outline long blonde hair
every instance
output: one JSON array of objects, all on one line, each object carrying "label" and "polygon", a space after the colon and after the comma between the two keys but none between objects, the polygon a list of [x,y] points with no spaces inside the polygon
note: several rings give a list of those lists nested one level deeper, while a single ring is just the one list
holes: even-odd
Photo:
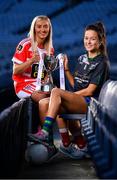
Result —
[{"label": "long blonde hair", "polygon": [[31,40],[32,48],[34,52],[37,48],[37,43],[35,39],[35,26],[36,22],[38,19],[43,20],[47,20],[49,22],[49,26],[50,28],[49,33],[44,43],[44,47],[46,50],[48,55],[50,55],[51,51],[51,48],[53,48],[52,33],[52,25],[50,20],[47,16],[43,15],[39,15],[41,16],[36,16],[32,21],[30,28],[29,34],[28,35]]}]

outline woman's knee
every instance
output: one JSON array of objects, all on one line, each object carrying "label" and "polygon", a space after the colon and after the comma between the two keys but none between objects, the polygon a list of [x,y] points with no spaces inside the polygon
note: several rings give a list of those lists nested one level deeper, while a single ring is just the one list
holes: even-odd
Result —
[{"label": "woman's knee", "polygon": [[38,91],[34,91],[31,96],[32,99],[36,102],[38,102],[42,99],[47,97],[47,95],[39,92]]},{"label": "woman's knee", "polygon": [[45,99],[41,99],[39,102],[39,109],[44,111],[48,109],[49,103],[49,98],[43,98]]},{"label": "woman's knee", "polygon": [[60,96],[60,93],[61,89],[59,88],[53,88],[51,92],[51,96]]}]

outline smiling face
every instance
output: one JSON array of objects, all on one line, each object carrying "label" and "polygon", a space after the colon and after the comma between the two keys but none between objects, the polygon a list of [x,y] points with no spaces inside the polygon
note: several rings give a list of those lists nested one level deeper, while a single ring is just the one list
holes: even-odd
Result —
[{"label": "smiling face", "polygon": [[98,35],[96,31],[92,30],[87,30],[86,32],[85,30],[84,39],[84,46],[88,52],[89,53],[96,53],[97,52],[98,53],[99,52],[99,48],[100,44]]},{"label": "smiling face", "polygon": [[36,23],[35,24],[35,36],[37,41],[39,42],[41,39],[41,41],[45,40],[48,36],[50,31],[50,26],[48,20],[42,19],[44,20],[41,19],[37,19]]}]

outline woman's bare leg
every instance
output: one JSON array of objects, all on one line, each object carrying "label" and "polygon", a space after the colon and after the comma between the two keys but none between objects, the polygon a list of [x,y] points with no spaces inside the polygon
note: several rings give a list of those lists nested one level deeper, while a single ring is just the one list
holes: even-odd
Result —
[{"label": "woman's bare leg", "polygon": [[[49,97],[47,98],[45,98],[39,101],[39,112],[40,120],[42,124],[42,128],[45,120],[45,116],[46,117],[49,104]],[[48,142],[49,145],[53,145],[54,143],[53,133],[53,129],[52,127],[49,131]]]},{"label": "woman's bare leg", "polygon": [[49,95],[51,94],[40,91],[34,91],[31,96],[31,97],[33,100],[33,101],[38,103],[41,99],[51,96]]},{"label": "woman's bare leg", "polygon": [[[85,113],[87,110],[87,105],[84,98],[77,95],[77,94],[66,91],[56,88],[54,88],[51,93],[49,105],[48,109],[47,116],[52,118],[55,119],[56,119],[57,115],[64,112],[79,113]],[[70,140],[69,135],[66,124],[64,120],[59,118],[57,121],[60,133],[62,138],[62,143],[63,141],[64,146],[68,146],[70,144]],[[77,130],[81,131],[80,130],[77,125]]]},{"label": "woman's bare leg", "polygon": [[[77,95],[77,94],[62,90],[58,88],[54,88],[51,92],[51,94],[50,98],[47,98],[40,100],[39,105],[39,114],[42,122],[43,120],[44,122],[44,117],[48,116],[54,119],[56,119],[57,115],[64,112],[79,113],[85,113],[87,110],[87,105],[84,98],[82,97]],[[64,121],[59,119],[57,122],[58,122],[58,124],[59,128],[66,127],[66,125]],[[48,108],[48,112],[47,110]]]},{"label": "woman's bare leg", "polygon": [[[41,118],[43,119],[44,116],[46,116],[43,126],[43,130],[37,134],[36,138],[38,139],[45,140],[49,133],[52,128],[52,126],[54,119],[56,119],[59,114],[64,112],[81,113],[85,113],[87,110],[87,105],[84,98],[74,93],[66,91],[56,88],[54,88],[51,92],[51,94],[49,102],[49,107],[48,104],[48,100],[47,98],[42,100],[40,100],[39,106]],[[70,143],[70,141],[67,128],[66,129],[66,125],[63,120],[60,119],[58,122],[60,132],[62,136],[62,141],[65,146],[68,146]],[[48,111],[46,111],[46,109],[48,106]],[[44,107],[46,107],[45,109],[44,111]],[[45,105],[46,104],[48,105]]]},{"label": "woman's bare leg", "polygon": [[46,117],[49,104],[49,99],[50,99],[48,96],[47,98],[41,99],[39,102],[39,114],[40,120],[42,123],[43,125],[44,121],[45,116]]},{"label": "woman's bare leg", "polygon": [[36,103],[37,103],[38,109],[39,117],[41,124],[40,125],[44,124],[43,123],[43,120],[42,122],[40,118],[40,114],[39,111],[40,113],[39,106],[39,101],[44,98],[49,97],[49,95],[51,94],[40,91],[34,91],[31,96],[32,100]]},{"label": "woman's bare leg", "polygon": [[[49,107],[50,97],[46,97],[48,98],[44,98],[39,101],[39,116],[42,123],[44,123],[44,120],[47,115],[48,109]],[[62,118],[61,118],[61,122],[59,117],[57,117],[58,121],[57,121],[60,127],[65,126],[65,123]],[[64,112],[64,109],[61,108],[61,111]]]},{"label": "woman's bare leg", "polygon": [[[43,125],[46,116],[47,116],[48,109],[49,105],[50,98],[48,97],[49,98],[45,98],[39,101],[39,112],[40,120],[42,123]],[[58,127],[63,128],[66,126],[66,122],[61,118],[60,119],[58,115],[56,119],[58,126]],[[64,111],[63,109],[62,111]]]},{"label": "woman's bare leg", "polygon": [[47,116],[49,116],[55,118],[56,118],[56,116],[60,113],[62,113],[66,111],[66,112],[77,113],[86,113],[87,111],[87,105],[84,98],[83,97],[71,92],[62,90],[63,89],[55,88],[51,91],[51,93],[49,105]]},{"label": "woman's bare leg", "polygon": [[68,127],[72,136],[71,137],[73,143],[74,143],[81,149],[85,147],[87,143],[86,144],[86,140],[83,134],[82,133],[80,122],[81,121],[77,121],[75,120],[73,121],[68,121]]}]

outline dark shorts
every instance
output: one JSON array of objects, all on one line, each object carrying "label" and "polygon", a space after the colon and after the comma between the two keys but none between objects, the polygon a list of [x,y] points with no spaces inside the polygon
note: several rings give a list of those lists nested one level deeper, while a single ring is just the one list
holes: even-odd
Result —
[{"label": "dark shorts", "polygon": [[88,106],[90,103],[91,97],[84,97],[87,104]]}]

